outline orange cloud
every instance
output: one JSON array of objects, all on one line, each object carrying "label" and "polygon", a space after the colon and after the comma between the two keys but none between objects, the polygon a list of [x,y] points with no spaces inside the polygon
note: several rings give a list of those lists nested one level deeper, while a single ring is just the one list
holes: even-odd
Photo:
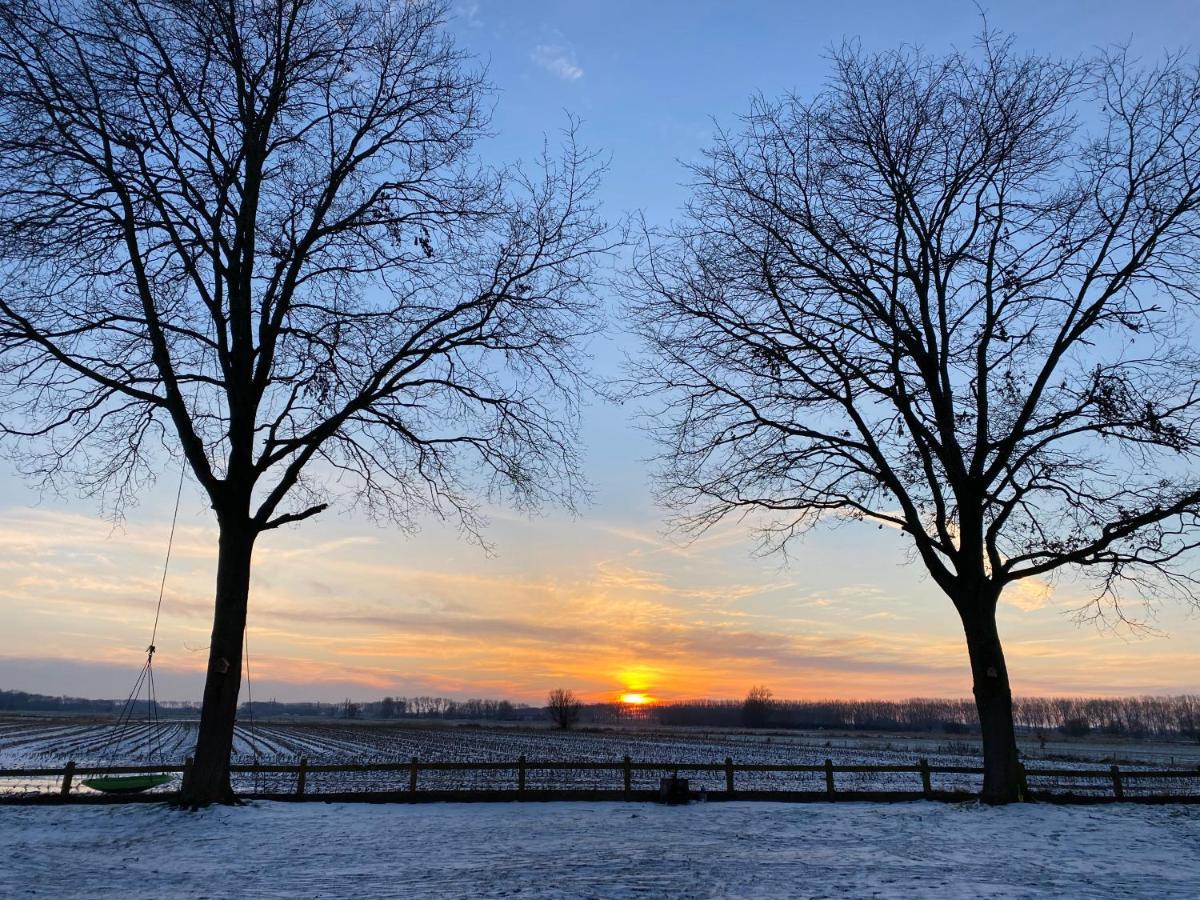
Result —
[{"label": "orange cloud", "polygon": [[[739,697],[753,684],[767,683],[779,697],[969,696],[969,675],[961,634],[949,604],[909,569],[845,565],[826,552],[799,556],[788,571],[747,558],[742,536],[732,531],[682,550],[637,528],[575,522],[572,542],[561,524],[503,520],[511,549],[493,560],[438,533],[399,543],[386,532],[359,534],[312,526],[264,536],[256,555],[249,632],[254,677],[289,696],[331,699],[335,692],[503,696],[538,703],[550,687],[571,687],[589,699],[611,700],[623,693],[646,693],[658,698]],[[157,519],[131,520],[122,532],[77,514],[11,509],[0,513],[0,657],[24,658],[34,646],[42,658],[134,666],[144,651],[158,586],[166,524]],[[1002,618],[1016,690],[1024,693],[1088,692],[1087,685],[1103,685],[1112,692],[1169,691],[1200,680],[1200,659],[1187,642],[1131,645],[1070,627],[1036,585],[1010,597]],[[198,695],[211,612],[214,529],[186,524],[174,555],[158,640],[158,665]]]}]

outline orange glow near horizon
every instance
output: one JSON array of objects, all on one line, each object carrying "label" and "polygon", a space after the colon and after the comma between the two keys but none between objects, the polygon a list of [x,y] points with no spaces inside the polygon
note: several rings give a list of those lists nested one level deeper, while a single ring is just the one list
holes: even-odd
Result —
[{"label": "orange glow near horizon", "polygon": [[[741,700],[752,685],[767,685],[777,698],[801,700],[970,697],[970,669],[961,630],[934,591],[903,571],[855,564],[887,548],[855,546],[853,560],[822,538],[796,559],[803,578],[738,569],[737,544],[686,554],[658,546],[652,536],[626,538],[603,523],[573,525],[595,536],[548,556],[563,527],[559,522],[508,523],[510,555],[502,561],[458,555],[456,537],[428,534],[407,538],[403,551],[351,529],[278,531],[257,550],[249,629],[256,692],[286,700],[373,700],[385,696],[487,697],[540,705],[553,687],[569,689],[588,702],[620,703],[632,719],[655,705],[685,699]],[[75,512],[0,505],[0,685],[18,690],[74,696],[123,696],[141,663],[161,577],[162,541],[171,521],[151,516],[130,518],[117,535],[103,520]],[[1189,693],[1200,680],[1200,622],[1163,607],[1161,622],[1173,639],[1120,640],[1099,630],[1071,632],[1061,616],[1087,599],[1069,583],[1011,591],[1000,612],[1015,693],[1024,696],[1110,696]],[[160,699],[198,699],[212,624],[215,528],[180,520],[156,644]]]}]

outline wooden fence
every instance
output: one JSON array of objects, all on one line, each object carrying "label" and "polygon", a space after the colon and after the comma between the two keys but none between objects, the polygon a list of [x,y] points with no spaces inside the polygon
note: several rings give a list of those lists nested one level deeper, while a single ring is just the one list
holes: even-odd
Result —
[{"label": "wooden fence", "polygon": [[[454,762],[420,761],[416,756],[406,761],[326,764],[313,764],[303,757],[297,764],[232,765],[234,774],[295,776],[290,791],[241,793],[250,798],[285,800],[425,801],[438,800],[656,800],[658,789],[634,789],[634,774],[653,772],[669,774],[709,773],[723,775],[722,789],[691,792],[708,800],[773,800],[796,801],[970,799],[976,795],[961,789],[948,790],[935,788],[934,775],[983,775],[981,767],[931,765],[923,758],[912,764],[836,764],[829,758],[822,764],[780,764],[736,763],[728,756],[723,763],[685,763],[634,761],[628,755],[620,762],[531,761],[522,756],[513,762]],[[1115,764],[1105,769],[1021,768],[1030,799],[1090,803],[1107,801],[1200,803],[1200,768],[1156,770],[1122,768]],[[77,780],[94,775],[116,775],[155,772],[186,775],[191,763],[190,757],[182,766],[81,766],[69,761],[64,767],[0,769],[0,781],[55,778],[58,787],[53,791],[0,796],[0,803],[98,801],[114,798],[73,792]],[[384,790],[315,792],[309,789],[310,774],[393,773],[396,787]],[[508,787],[438,789],[421,786],[421,772],[512,772]],[[823,776],[823,790],[774,790],[740,789],[737,773],[806,773]],[[537,788],[526,785],[529,772],[614,772],[613,788]],[[837,774],[913,774],[913,790],[839,790]],[[1189,793],[1130,793],[1130,785],[1161,783],[1165,780],[1195,781],[1196,790]],[[1090,793],[1029,789],[1032,777],[1084,782]],[[120,800],[163,800],[175,792],[169,791],[116,797]],[[1106,785],[1103,793],[1096,792],[1095,782]]]}]

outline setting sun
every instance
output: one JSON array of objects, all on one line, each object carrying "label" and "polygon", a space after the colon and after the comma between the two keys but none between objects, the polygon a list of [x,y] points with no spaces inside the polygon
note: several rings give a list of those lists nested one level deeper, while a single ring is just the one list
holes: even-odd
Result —
[{"label": "setting sun", "polygon": [[623,693],[620,698],[622,703],[633,705],[645,705],[653,702],[653,698],[646,694],[642,693],[632,693]]}]

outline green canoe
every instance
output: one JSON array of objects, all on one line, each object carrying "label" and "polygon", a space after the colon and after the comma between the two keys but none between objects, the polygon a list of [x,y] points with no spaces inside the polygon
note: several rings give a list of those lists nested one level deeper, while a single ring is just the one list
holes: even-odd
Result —
[{"label": "green canoe", "polygon": [[92,789],[106,793],[138,793],[171,782],[173,776],[165,774],[135,774],[131,775],[100,776],[83,779],[81,784]]}]

